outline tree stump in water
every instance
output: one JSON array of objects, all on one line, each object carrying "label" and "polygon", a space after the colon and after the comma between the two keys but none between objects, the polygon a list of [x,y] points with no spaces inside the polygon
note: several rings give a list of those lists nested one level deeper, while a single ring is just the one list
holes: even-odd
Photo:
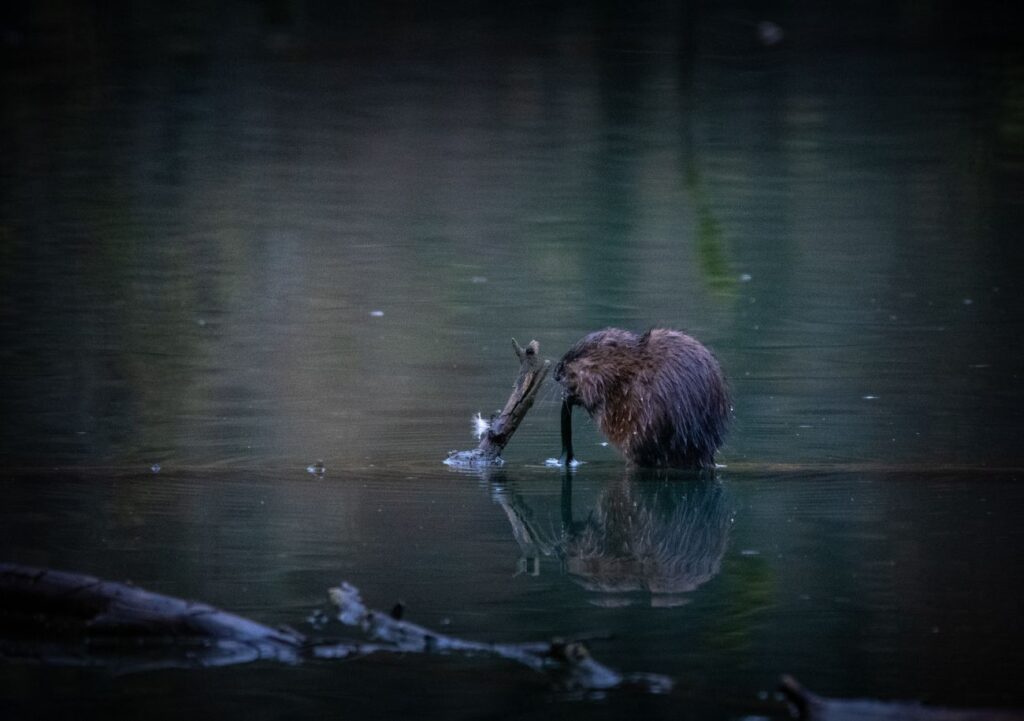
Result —
[{"label": "tree stump in water", "polygon": [[448,465],[463,467],[502,465],[501,452],[508,443],[534,402],[537,393],[550,368],[550,361],[541,358],[539,352],[539,343],[533,339],[524,350],[513,338],[513,349],[520,362],[520,371],[511,393],[503,409],[490,420],[488,428],[483,432],[478,448],[472,450],[452,452],[444,462]]}]

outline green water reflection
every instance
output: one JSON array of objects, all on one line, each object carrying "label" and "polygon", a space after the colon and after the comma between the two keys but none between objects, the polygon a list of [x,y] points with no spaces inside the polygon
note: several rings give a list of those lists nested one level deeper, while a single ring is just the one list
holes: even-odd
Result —
[{"label": "green water reflection", "polygon": [[[1024,706],[1019,688],[1022,404],[1020,292],[1024,107],[1021,58],[997,42],[981,53],[927,39],[951,21],[909,12],[868,44],[851,10],[847,34],[783,12],[784,43],[763,47],[745,13],[617,8],[509,11],[475,22],[455,13],[382,20],[370,9],[340,15],[313,3],[227,4],[221,19],[197,10],[147,9],[126,16],[47,8],[9,14],[0,79],[0,473],[0,558],[132,581],[162,593],[200,599],[269,623],[301,623],[346,578],[377,608],[404,599],[419,622],[474,639],[519,641],[565,634],[596,635],[594,654],[619,670],[665,672],[680,681],[671,698],[562,699],[529,673],[488,662],[380,659],[337,666],[224,668],[211,678],[169,673],[118,679],[82,670],[0,666],[0,700],[19,715],[174,716],[211,710],[252,716],[485,717],[677,717],[682,706],[701,719],[755,715],[782,671],[829,695],[916,699],[954,705]],[[578,427],[577,453],[586,462],[568,485],[543,460],[558,455],[558,390],[547,388],[506,451],[507,467],[492,474],[457,474],[440,465],[450,449],[471,447],[470,416],[501,407],[516,369],[508,338],[533,339],[553,358],[588,331],[606,326],[685,328],[717,352],[733,388],[736,415],[718,482],[633,477],[590,424]],[[304,469],[321,458],[327,473],[317,478]]]}]

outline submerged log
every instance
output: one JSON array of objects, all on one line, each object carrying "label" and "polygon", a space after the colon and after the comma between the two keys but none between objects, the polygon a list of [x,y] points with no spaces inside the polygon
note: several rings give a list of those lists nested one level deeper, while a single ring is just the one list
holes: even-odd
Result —
[{"label": "submerged log", "polygon": [[382,648],[407,653],[428,653],[444,655],[490,656],[518,663],[549,676],[560,689],[574,691],[600,691],[623,688],[652,693],[668,693],[674,684],[667,676],[645,673],[620,673],[594,659],[582,641],[558,639],[546,642],[520,643],[490,643],[473,641],[447,635],[401,619],[400,607],[388,615],[365,607],[357,589],[348,583],[329,590],[332,602],[338,607],[338,618],[344,624],[360,628],[371,638],[387,645]]},{"label": "submerged log", "polygon": [[0,658],[31,658],[40,662],[67,665],[102,665],[125,670],[160,667],[214,666],[266,659],[295,663],[307,639],[294,631],[272,628],[211,606],[147,591],[133,586],[80,574],[9,564],[0,564]]},{"label": "submerged log", "polygon": [[890,702],[866,699],[838,699],[821,697],[805,689],[792,676],[783,676],[778,687],[797,717],[803,721],[1024,721],[1024,712],[1017,710],[944,708],[903,701]]},{"label": "submerged log", "polygon": [[513,338],[513,349],[520,362],[520,371],[511,393],[503,409],[490,420],[477,448],[472,450],[452,452],[444,462],[448,465],[466,467],[493,465],[502,465],[501,453],[534,403],[537,393],[550,368],[550,361],[541,358],[539,352],[539,343],[533,339],[524,350]]},{"label": "submerged log", "polygon": [[38,663],[56,666],[89,666],[125,673],[163,669],[207,667],[267,660],[290,664],[355,658],[377,653],[455,655],[471,657],[492,657],[518,663],[546,676],[556,688],[577,691],[603,691],[622,688],[661,694],[671,689],[673,683],[662,675],[619,672],[595,660],[582,642],[559,640],[536,642],[491,644],[450,636],[400,619],[400,606],[389,614],[364,606],[357,588],[346,583],[328,592],[337,609],[334,614],[317,613],[320,623],[332,617],[347,627],[359,629],[367,640],[328,640],[285,629],[276,629],[216,608],[85,575],[17,565],[0,563],[0,660]]}]

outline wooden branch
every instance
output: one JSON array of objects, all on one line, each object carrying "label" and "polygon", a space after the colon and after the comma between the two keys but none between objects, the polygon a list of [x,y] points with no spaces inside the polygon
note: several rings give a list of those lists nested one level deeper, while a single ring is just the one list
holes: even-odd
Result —
[{"label": "wooden branch", "polygon": [[[364,606],[357,588],[346,583],[328,592],[337,609],[336,619],[346,626],[360,629],[369,641],[327,640],[284,629],[275,629],[210,606],[80,574],[0,563],[0,661],[32,662],[54,666],[99,667],[123,673],[160,669],[206,667],[269,660],[297,665],[315,658],[323,661],[355,658],[379,653],[449,655],[496,658],[519,663],[548,677],[556,687],[569,690],[598,691],[622,688],[662,694],[672,689],[672,680],[656,674],[621,673],[595,660],[580,640],[514,643],[485,643],[443,634],[401,619],[401,605],[389,614]],[[318,631],[329,616],[321,613]]]},{"label": "wooden branch", "polygon": [[491,643],[474,641],[447,635],[401,619],[401,605],[388,615],[368,608],[363,604],[358,589],[344,582],[340,587],[329,589],[330,600],[338,607],[338,618],[342,623],[359,628],[371,638],[383,644],[376,650],[389,650],[394,652],[493,657],[515,662],[549,676],[557,687],[567,690],[600,691],[614,689],[626,689],[657,694],[670,692],[673,684],[670,678],[658,674],[640,673],[624,674],[609,668],[592,657],[583,642],[576,640],[554,640],[546,642],[506,643]]},{"label": "wooden branch", "polygon": [[821,697],[805,689],[792,676],[782,676],[779,689],[800,721],[1024,721],[1024,712],[1017,710],[989,709],[963,709],[928,706],[906,701],[883,701],[867,699],[841,699]]},{"label": "wooden branch", "polygon": [[452,452],[444,462],[449,465],[466,467],[502,464],[501,453],[534,403],[535,398],[550,368],[550,361],[541,358],[539,352],[539,343],[533,339],[524,350],[513,338],[513,349],[520,362],[520,370],[511,394],[501,412],[492,418],[476,450]]},{"label": "wooden branch", "polygon": [[29,658],[46,663],[64,665],[102,665],[124,671],[174,667],[215,666],[263,659],[296,662],[306,640],[300,633],[272,628],[204,604],[154,593],[132,586],[79,574],[0,563],[0,658]]}]

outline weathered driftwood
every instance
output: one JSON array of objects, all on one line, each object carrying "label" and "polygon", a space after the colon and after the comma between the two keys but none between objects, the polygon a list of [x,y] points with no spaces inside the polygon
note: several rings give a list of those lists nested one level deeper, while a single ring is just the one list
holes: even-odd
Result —
[{"label": "weathered driftwood", "polygon": [[70,665],[103,665],[122,670],[139,670],[157,667],[214,666],[264,659],[295,663],[306,639],[294,631],[272,628],[210,606],[151,592],[126,584],[101,580],[90,576],[11,564],[0,564],[0,657],[31,658],[46,663]]},{"label": "weathered driftwood", "polygon": [[534,403],[535,398],[550,367],[550,361],[541,358],[539,352],[539,343],[533,339],[524,350],[513,338],[513,348],[520,362],[520,371],[511,393],[503,409],[489,421],[489,426],[483,433],[478,447],[472,450],[452,452],[444,462],[449,465],[465,467],[469,466],[502,465],[501,453]]},{"label": "weathered driftwood", "polygon": [[821,697],[805,689],[791,676],[782,676],[779,688],[799,719],[803,721],[1024,721],[1024,712],[1016,710],[974,709],[959,709],[928,706],[904,701],[888,702],[864,699],[838,699]]},{"label": "weathered driftwood", "polygon": [[489,656],[519,663],[547,676],[557,688],[576,691],[603,691],[622,687],[654,693],[668,692],[673,684],[666,677],[650,674],[622,674],[593,659],[582,642],[556,640],[547,642],[491,644],[452,637],[400,619],[398,609],[390,614],[365,607],[356,588],[346,583],[328,591],[338,610],[335,617],[344,625],[359,629],[369,640],[324,640],[286,629],[275,629],[204,604],[154,593],[122,583],[110,582],[85,575],[0,563],[0,659],[66,666],[93,666],[124,673],[161,669],[217,666],[265,660],[294,664],[312,660],[348,659],[378,653],[429,653],[441,655]]},{"label": "weathered driftwood", "polygon": [[342,623],[362,629],[369,637],[383,643],[392,650],[405,653],[432,653],[446,655],[490,656],[515,662],[551,677],[559,688],[566,690],[593,691],[627,688],[653,693],[665,693],[672,689],[672,681],[665,676],[644,673],[622,674],[595,660],[582,642],[570,640],[528,643],[484,643],[457,638],[402,620],[400,606],[390,615],[366,608],[357,589],[347,583],[329,590],[330,597],[339,609],[338,618]]}]

